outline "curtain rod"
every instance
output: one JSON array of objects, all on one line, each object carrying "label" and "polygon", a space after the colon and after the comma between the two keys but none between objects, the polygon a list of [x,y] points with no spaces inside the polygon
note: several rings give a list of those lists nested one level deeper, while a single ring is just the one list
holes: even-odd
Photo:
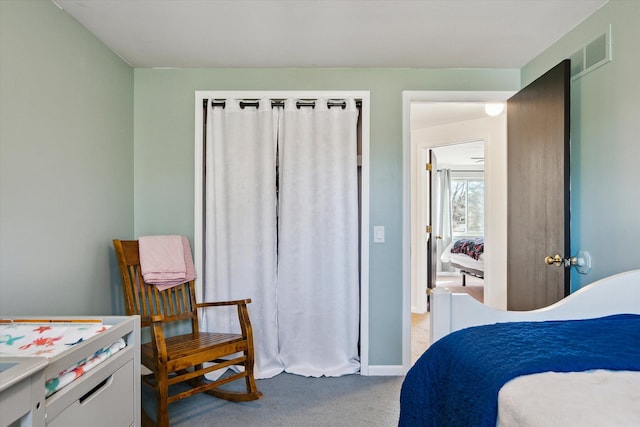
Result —
[{"label": "curtain rod", "polygon": [[[301,99],[296,102],[297,108],[306,107],[314,107],[317,100],[315,99]],[[240,108],[251,107],[259,107],[259,99],[248,99],[246,100],[240,100]],[[346,101],[342,100],[330,100],[326,101],[329,108],[336,107],[346,108]],[[212,99],[211,102],[213,107],[225,107],[227,101],[223,99]],[[271,99],[271,107],[284,107],[284,99]],[[356,107],[361,107],[362,103],[360,100],[355,100]],[[209,100],[204,98],[203,105],[205,108]]]}]

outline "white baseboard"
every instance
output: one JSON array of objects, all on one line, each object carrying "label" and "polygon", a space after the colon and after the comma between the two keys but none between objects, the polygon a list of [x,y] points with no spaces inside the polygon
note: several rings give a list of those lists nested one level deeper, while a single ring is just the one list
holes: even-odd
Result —
[{"label": "white baseboard", "polygon": [[367,376],[400,376],[404,375],[402,365],[369,365]]}]

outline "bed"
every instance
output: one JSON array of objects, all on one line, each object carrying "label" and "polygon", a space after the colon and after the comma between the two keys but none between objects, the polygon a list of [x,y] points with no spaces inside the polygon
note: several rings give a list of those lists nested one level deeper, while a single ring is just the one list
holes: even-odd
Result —
[{"label": "bed", "polygon": [[441,261],[446,263],[448,262],[453,267],[459,269],[462,275],[462,285],[466,286],[466,276],[469,275],[480,278],[484,278],[484,238],[465,238],[456,240],[451,243],[446,247],[441,256]]},{"label": "bed", "polygon": [[409,371],[403,383],[400,400],[400,426],[464,425],[485,426],[566,425],[608,425],[625,426],[640,425],[640,281],[640,269],[605,278],[586,286],[554,305],[533,311],[513,312],[498,310],[481,304],[467,294],[455,294],[446,289],[435,289],[432,293],[433,299],[431,331],[432,344]]},{"label": "bed", "polygon": [[140,425],[140,369],[139,316],[109,316],[105,317],[33,317],[17,319],[0,319],[0,427],[11,426],[62,426],[81,425],[104,426],[129,426]]}]

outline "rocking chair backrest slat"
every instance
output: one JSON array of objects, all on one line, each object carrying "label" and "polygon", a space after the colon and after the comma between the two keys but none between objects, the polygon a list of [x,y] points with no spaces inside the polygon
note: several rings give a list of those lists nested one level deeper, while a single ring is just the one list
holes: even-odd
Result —
[{"label": "rocking chair backrest slat", "polygon": [[193,280],[161,291],[155,286],[144,282],[140,266],[138,247],[138,240],[127,241],[113,240],[114,246],[122,277],[122,283],[125,300],[126,315],[141,315],[141,326],[149,326],[151,316],[163,316],[163,323],[184,320],[191,320],[193,332],[197,332],[197,311],[195,307],[195,289]]}]

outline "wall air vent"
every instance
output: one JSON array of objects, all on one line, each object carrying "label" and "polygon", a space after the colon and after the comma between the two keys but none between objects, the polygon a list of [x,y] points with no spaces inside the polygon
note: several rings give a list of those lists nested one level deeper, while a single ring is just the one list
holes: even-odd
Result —
[{"label": "wall air vent", "polygon": [[611,25],[607,31],[577,51],[570,57],[571,61],[571,77],[574,81],[579,78],[612,60],[611,37]]}]

